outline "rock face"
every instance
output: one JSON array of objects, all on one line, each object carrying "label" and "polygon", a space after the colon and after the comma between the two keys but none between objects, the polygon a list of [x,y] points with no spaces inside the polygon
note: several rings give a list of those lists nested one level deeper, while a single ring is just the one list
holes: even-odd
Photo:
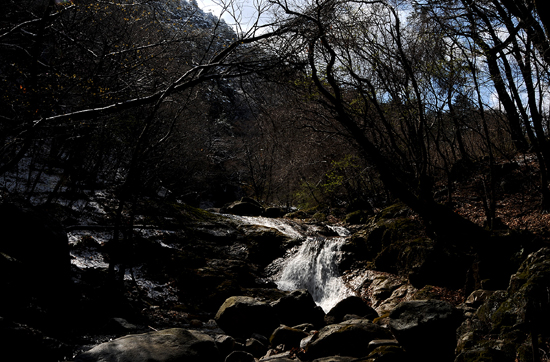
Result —
[{"label": "rock face", "polygon": [[419,300],[400,303],[389,315],[390,320],[389,325],[392,332],[395,337],[404,348],[408,352],[419,357],[425,361],[452,361],[454,357],[455,339],[455,332],[461,321],[461,313],[448,302],[437,300]]},{"label": "rock face", "polygon": [[540,339],[545,340],[550,319],[550,301],[548,297],[548,287],[550,283],[550,248],[543,248],[529,255],[515,274],[511,277],[508,289],[496,291],[490,295],[470,318],[463,322],[458,331],[459,340],[457,350],[459,354],[456,361],[481,360],[482,357],[492,361],[515,361],[524,362],[538,360],[538,356],[533,356],[533,351],[538,352],[539,348],[537,344]]},{"label": "rock face", "polygon": [[227,299],[219,309],[216,315],[215,319],[220,328],[233,337],[247,338],[254,333],[269,337],[272,333],[280,324],[274,310],[268,303],[259,301],[252,297],[240,296],[234,296]]},{"label": "rock face", "polygon": [[106,343],[101,344],[86,352],[76,357],[75,362],[168,362],[181,360],[186,362],[221,361],[216,345],[213,339],[207,335],[196,331],[175,328],[148,333],[125,336]]},{"label": "rock face", "polygon": [[368,355],[368,346],[369,342],[375,339],[385,339],[392,338],[391,333],[387,330],[365,319],[355,319],[346,321],[339,324],[329,325],[323,328],[314,336],[306,347],[306,356],[308,360],[313,360],[318,358],[334,356],[342,356],[359,357]]}]

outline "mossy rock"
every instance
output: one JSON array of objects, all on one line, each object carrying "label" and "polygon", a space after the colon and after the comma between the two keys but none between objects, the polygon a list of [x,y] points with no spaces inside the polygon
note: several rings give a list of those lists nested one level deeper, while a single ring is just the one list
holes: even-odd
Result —
[{"label": "mossy rock", "polygon": [[361,210],[356,210],[356,211],[349,213],[345,216],[344,221],[345,223],[350,225],[365,224],[369,221],[372,216],[372,213],[367,211]]},{"label": "mossy rock", "polygon": [[316,212],[313,216],[312,218],[317,222],[326,222],[327,220],[327,215],[325,213],[321,212]]},{"label": "mossy rock", "polygon": [[377,221],[387,219],[391,219],[404,217],[411,216],[412,212],[405,204],[401,203],[397,203],[392,205],[385,208],[375,215],[375,218]]},{"label": "mossy rock", "polygon": [[294,219],[306,219],[310,217],[307,213],[301,210],[299,210],[297,211],[285,214],[284,216],[285,218]]},{"label": "mossy rock", "polygon": [[[467,340],[463,345],[460,361],[516,361],[523,362],[532,361],[532,353],[531,338],[533,331],[545,331],[550,321],[550,306],[547,295],[547,287],[550,283],[550,249],[543,248],[528,257],[511,279],[507,290],[496,291],[480,306],[474,316],[458,329],[459,340]],[[492,349],[505,352],[505,357],[499,359],[494,357]],[[547,344],[547,337],[539,342],[541,346]],[[491,341],[482,337],[488,335],[492,336]],[[493,345],[497,340],[499,345]]]}]

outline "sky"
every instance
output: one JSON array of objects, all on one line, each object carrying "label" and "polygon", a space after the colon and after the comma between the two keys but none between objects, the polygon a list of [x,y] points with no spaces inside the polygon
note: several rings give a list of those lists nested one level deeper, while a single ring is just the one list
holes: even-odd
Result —
[{"label": "sky", "polygon": [[[248,28],[252,22],[254,22],[257,16],[257,10],[255,6],[258,2],[263,0],[234,0],[233,2],[235,6],[238,6],[238,11],[242,16],[242,20],[240,22],[243,28]],[[223,2],[228,3],[228,0],[196,0],[199,6],[205,13],[211,12],[219,18],[223,7],[222,4]],[[227,13],[220,17],[225,20],[228,25],[233,26],[236,20]]]}]

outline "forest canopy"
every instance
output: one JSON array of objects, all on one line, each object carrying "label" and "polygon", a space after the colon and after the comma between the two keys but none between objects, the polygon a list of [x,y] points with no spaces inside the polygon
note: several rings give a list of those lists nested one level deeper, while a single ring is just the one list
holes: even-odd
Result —
[{"label": "forest canopy", "polygon": [[[219,206],[240,196],[250,196],[268,204],[304,207],[321,204],[337,207],[366,208],[400,199],[431,225],[445,224],[434,229],[435,234],[458,230],[478,230],[440,202],[451,205],[454,184],[469,168],[483,166],[479,182],[488,228],[498,216],[497,203],[504,196],[499,179],[500,162],[528,153],[534,155],[538,166],[537,185],[541,210],[550,210],[550,162],[548,96],[550,56],[548,5],[541,1],[403,0],[370,1],[318,0],[253,2],[257,17],[243,24],[243,3],[224,1],[219,3],[230,24],[184,0],[122,0],[102,1],[6,0],[0,18],[0,77],[2,96],[0,107],[0,177],[17,170],[22,161],[63,169],[60,184],[47,199],[50,203],[62,187],[78,190],[101,187],[113,188],[124,202],[167,188],[176,198],[198,206]],[[31,176],[21,194],[33,194],[36,176]]]}]

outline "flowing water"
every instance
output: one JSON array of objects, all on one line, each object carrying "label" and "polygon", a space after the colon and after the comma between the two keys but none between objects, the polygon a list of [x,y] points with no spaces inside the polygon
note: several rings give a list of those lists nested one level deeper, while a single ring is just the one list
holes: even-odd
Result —
[{"label": "flowing water", "polygon": [[286,291],[290,291],[298,289],[308,289],[315,301],[326,313],[337,303],[353,293],[344,284],[340,275],[337,264],[341,248],[345,241],[345,237],[349,234],[348,230],[342,227],[329,227],[339,236],[321,236],[314,227],[294,222],[289,220],[252,217],[235,217],[243,222],[275,228],[289,236],[303,239],[302,243],[288,252],[285,256],[274,261],[267,268],[268,273],[276,284],[279,289]]}]

